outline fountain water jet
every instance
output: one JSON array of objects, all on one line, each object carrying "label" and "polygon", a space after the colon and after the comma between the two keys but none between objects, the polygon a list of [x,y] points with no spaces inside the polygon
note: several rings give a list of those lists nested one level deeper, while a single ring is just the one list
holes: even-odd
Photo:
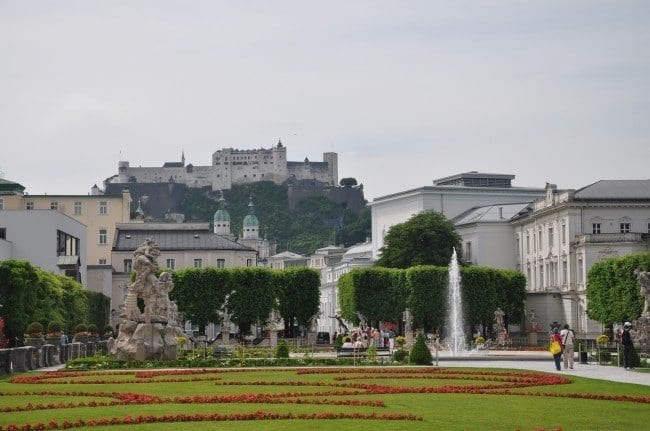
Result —
[{"label": "fountain water jet", "polygon": [[448,331],[447,344],[454,357],[466,351],[466,344],[464,332],[464,318],[462,306],[461,290],[460,288],[461,280],[456,251],[454,247],[448,271],[448,312],[447,323]]}]

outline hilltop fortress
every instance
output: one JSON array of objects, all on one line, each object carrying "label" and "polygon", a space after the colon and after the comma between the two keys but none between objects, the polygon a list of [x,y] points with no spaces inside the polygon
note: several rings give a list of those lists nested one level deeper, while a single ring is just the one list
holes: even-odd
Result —
[{"label": "hilltop fortress", "polygon": [[307,158],[302,162],[287,161],[285,148],[279,140],[277,145],[270,149],[241,150],[229,148],[215,151],[212,155],[212,164],[208,166],[185,165],[185,158],[183,154],[181,162],[167,162],[161,167],[131,167],[128,161],[120,161],[118,165],[118,175],[105,179],[105,185],[132,183],[179,183],[191,188],[211,187],[213,191],[233,188],[232,185],[266,181],[271,181],[277,184],[281,184],[288,180],[307,180],[320,182],[327,186],[338,186],[338,157],[336,152],[324,152],[322,162],[310,162]]}]

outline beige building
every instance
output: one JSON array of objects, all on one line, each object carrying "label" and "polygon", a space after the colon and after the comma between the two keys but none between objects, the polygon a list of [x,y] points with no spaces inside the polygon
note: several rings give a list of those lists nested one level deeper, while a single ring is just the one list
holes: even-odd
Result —
[{"label": "beige building", "polygon": [[87,230],[87,238],[83,252],[85,252],[88,265],[111,265],[111,248],[114,238],[116,224],[130,222],[130,213],[131,197],[128,189],[124,189],[120,195],[31,195],[19,192],[9,195],[0,196],[4,208],[8,210],[54,210],[69,216],[86,226]]}]

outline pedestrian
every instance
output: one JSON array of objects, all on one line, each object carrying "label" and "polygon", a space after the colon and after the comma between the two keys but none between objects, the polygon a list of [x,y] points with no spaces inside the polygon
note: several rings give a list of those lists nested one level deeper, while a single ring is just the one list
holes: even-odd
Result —
[{"label": "pedestrian", "polygon": [[561,348],[562,339],[560,333],[559,327],[554,327],[551,335],[549,338],[549,351],[553,356],[555,364],[557,371],[561,371],[562,347]]},{"label": "pedestrian", "polygon": [[629,322],[625,322],[623,326],[623,333],[621,338],[621,342],[624,348],[624,365],[626,370],[634,368],[632,362],[633,348],[633,344],[630,333],[630,329],[632,328],[632,324]]},{"label": "pedestrian", "polygon": [[562,338],[563,356],[564,369],[573,369],[574,361],[574,346],[575,334],[568,324],[565,324],[560,334]]}]

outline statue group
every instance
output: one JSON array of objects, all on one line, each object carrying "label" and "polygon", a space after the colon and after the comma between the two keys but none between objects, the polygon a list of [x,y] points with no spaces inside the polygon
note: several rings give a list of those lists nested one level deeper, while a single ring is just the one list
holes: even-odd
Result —
[{"label": "statue group", "polygon": [[[136,273],[135,280],[129,285],[124,307],[120,316],[121,320],[118,337],[114,344],[110,348],[110,354],[120,359],[141,360],[157,359],[162,360],[176,360],[178,356],[176,337],[185,336],[178,323],[179,318],[176,304],[169,299],[169,293],[173,288],[173,282],[170,273],[164,272],[157,277],[158,266],[157,258],[160,254],[159,248],[153,240],[147,239],[133,253],[133,268]],[[144,302],[144,311],[138,308],[138,298]]]}]

